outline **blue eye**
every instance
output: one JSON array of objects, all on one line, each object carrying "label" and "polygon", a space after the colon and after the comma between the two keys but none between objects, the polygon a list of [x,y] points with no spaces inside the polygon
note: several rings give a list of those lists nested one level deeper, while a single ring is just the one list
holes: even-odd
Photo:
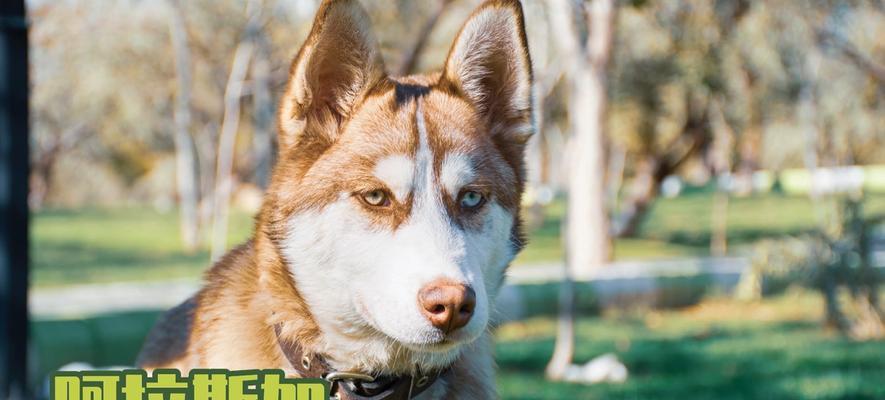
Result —
[{"label": "blue eye", "polygon": [[386,192],[380,189],[376,189],[362,194],[362,198],[365,203],[371,206],[385,206],[388,202],[388,197]]},{"label": "blue eye", "polygon": [[474,191],[466,191],[461,194],[460,199],[460,204],[462,208],[468,209],[472,209],[476,208],[480,206],[484,203],[485,199],[481,193]]}]

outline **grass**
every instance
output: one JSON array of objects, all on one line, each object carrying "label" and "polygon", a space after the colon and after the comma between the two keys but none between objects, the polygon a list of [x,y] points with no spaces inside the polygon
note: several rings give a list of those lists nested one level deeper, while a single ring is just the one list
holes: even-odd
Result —
[{"label": "grass", "polygon": [[[197,277],[209,264],[208,254],[204,251],[188,254],[181,250],[176,213],[158,213],[141,207],[103,210],[57,210],[41,211],[33,216],[33,243],[34,265],[32,277],[33,286],[42,287],[94,282],[149,280]],[[639,237],[616,240],[614,248],[615,259],[657,259],[708,255],[712,195],[705,192],[695,192],[671,199],[661,199],[655,202],[642,226]],[[728,214],[728,233],[730,250],[734,252],[762,237],[801,233],[816,228],[817,213],[808,198],[776,195],[763,195],[731,199]],[[564,207],[560,201],[547,208],[545,221],[529,233],[529,245],[516,260],[515,265],[558,261],[562,259],[560,233]],[[240,243],[250,235],[252,224],[251,216],[244,213],[233,213],[229,238],[229,244]],[[869,214],[885,212],[885,196],[869,197],[866,208]]]},{"label": "grass", "polygon": [[[820,328],[823,306],[818,295],[805,291],[790,291],[778,297],[755,303],[743,303],[728,299],[709,299],[691,308],[674,311],[654,311],[640,315],[631,313],[579,318],[577,326],[576,362],[583,362],[607,352],[615,353],[628,367],[630,375],[626,383],[588,386],[549,382],[543,378],[543,370],[553,349],[555,318],[544,317],[506,324],[498,328],[496,352],[499,369],[497,384],[503,399],[885,399],[885,387],[881,383],[885,373],[885,342],[853,342]],[[37,320],[32,322],[32,334],[40,377],[71,361],[83,361],[99,366],[131,364],[147,331],[157,316],[157,312],[129,312],[73,320]]]},{"label": "grass", "polygon": [[[186,278],[196,277],[208,267],[209,254],[204,250],[189,254],[182,250],[177,222],[177,213],[159,213],[148,209],[136,208],[122,209],[90,210],[53,210],[40,212],[32,217],[34,267],[32,269],[32,286],[41,287],[81,283]],[[230,226],[229,244],[234,245],[248,238],[252,224],[251,217],[243,213],[233,213]]]},{"label": "grass", "polygon": [[[641,225],[638,237],[619,239],[614,243],[614,258],[618,260],[637,259],[660,259],[682,257],[708,256],[711,235],[712,194],[708,191],[693,191],[674,198],[664,198],[656,200]],[[823,210],[817,209],[808,197],[774,194],[766,194],[746,197],[734,197],[729,200],[727,234],[730,253],[740,253],[749,245],[762,238],[804,233],[818,228]],[[547,208],[545,220],[542,225],[530,233],[529,245],[516,260],[517,264],[549,261],[561,259],[561,223],[565,210],[562,202],[557,202]],[[885,195],[868,195],[865,205],[865,215],[879,215],[885,213]]]},{"label": "grass", "polygon": [[567,383],[553,383],[543,379],[544,367],[552,352],[555,332],[555,319],[541,318],[504,325],[498,330],[497,359],[500,370],[497,382],[503,398],[524,399],[876,399],[885,398],[885,386],[881,385],[885,372],[885,342],[853,342],[822,330],[819,323],[823,307],[816,295],[806,292],[790,292],[776,299],[754,304],[739,303],[731,300],[709,300],[687,310],[649,313],[643,316],[623,315],[580,319],[577,324],[576,361],[580,363],[605,353],[614,353],[627,365],[630,375],[626,383],[587,386]]},{"label": "grass", "polygon": [[[563,202],[557,201],[548,206],[545,210],[544,220],[539,226],[528,229],[528,245],[516,259],[515,264],[527,264],[557,261],[562,260],[561,222],[565,213],[565,206]],[[641,238],[618,239],[615,243],[614,254],[617,259],[654,259],[697,256],[703,253],[703,249],[668,242],[664,240]],[[653,219],[657,216],[653,211],[649,218]]]}]

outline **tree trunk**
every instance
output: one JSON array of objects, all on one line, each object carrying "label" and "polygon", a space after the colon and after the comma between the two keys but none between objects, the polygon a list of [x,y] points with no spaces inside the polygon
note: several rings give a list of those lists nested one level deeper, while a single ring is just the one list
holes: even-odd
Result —
[{"label": "tree trunk", "polygon": [[660,187],[662,182],[656,177],[661,175],[656,172],[659,168],[660,161],[652,156],[646,156],[645,159],[639,161],[636,167],[635,175],[630,186],[629,198],[624,203],[620,211],[616,226],[616,235],[619,237],[633,237],[637,235],[643,219],[652,203],[658,196]]},{"label": "tree trunk", "polygon": [[563,279],[560,285],[558,301],[559,311],[557,321],[557,328],[554,351],[545,371],[548,378],[555,380],[563,380],[568,368],[572,363],[573,359],[575,344],[575,301],[574,284],[569,269],[569,265],[563,265]]},{"label": "tree trunk", "polygon": [[821,288],[825,303],[825,316],[824,325],[837,330],[842,333],[848,333],[851,326],[841,309],[838,297],[838,286],[836,282],[836,276],[832,266],[824,266],[824,281]]},{"label": "tree trunk", "polygon": [[740,135],[739,154],[740,161],[736,173],[736,178],[738,182],[737,193],[747,195],[753,192],[753,175],[760,167],[761,152],[763,137],[763,128],[764,122],[761,108],[761,102],[757,95],[758,78],[745,66],[741,74],[741,82],[747,98],[746,107],[747,111],[746,124]]},{"label": "tree trunk", "polygon": [[274,136],[272,132],[275,108],[271,94],[271,80],[270,49],[266,36],[260,34],[256,40],[256,55],[253,66],[253,103],[254,107],[253,124],[253,153],[252,157],[255,174],[255,183],[262,188],[266,188],[269,181],[271,168],[273,163],[274,149]]},{"label": "tree trunk", "polygon": [[230,200],[233,184],[233,162],[237,132],[239,127],[243,86],[254,49],[253,33],[258,27],[258,21],[260,5],[257,1],[250,1],[248,7],[250,16],[246,28],[246,33],[236,49],[224,96],[224,113],[219,140],[216,176],[215,182],[216,186],[213,211],[213,231],[211,247],[211,260],[216,261],[227,251],[227,241],[229,217]]},{"label": "tree trunk", "polygon": [[804,162],[806,170],[811,174],[811,185],[809,195],[817,203],[820,190],[814,176],[819,164],[818,153],[819,129],[818,131],[816,89],[814,83],[817,79],[821,61],[820,56],[815,49],[811,48],[806,56],[804,71],[805,75],[799,92],[798,115],[799,122],[805,134],[805,143]]},{"label": "tree trunk", "polygon": [[606,199],[609,218],[611,220],[616,217],[619,209],[619,200],[623,183],[624,173],[626,164],[627,150],[622,145],[613,144],[609,146],[609,154],[606,179],[607,191]]},{"label": "tree trunk", "polygon": [[604,127],[607,103],[606,86],[606,72],[612,39],[614,6],[612,0],[593,0],[589,7],[589,33],[586,62],[580,63],[573,77],[574,86],[570,95],[569,117],[572,127],[571,140],[573,150],[570,161],[568,205],[567,211],[570,222],[567,234],[568,252],[568,264],[576,278],[589,276],[609,261],[611,249],[608,221],[606,216],[605,195]]},{"label": "tree trunk", "polygon": [[201,129],[200,134],[194,137],[198,155],[200,170],[208,172],[200,174],[200,188],[202,195],[198,207],[200,226],[205,227],[201,232],[201,241],[207,241],[206,236],[212,234],[208,230],[212,225],[215,200],[215,175],[218,147],[219,123],[222,121],[209,120]]},{"label": "tree trunk", "polygon": [[51,135],[41,142],[36,140],[32,148],[31,168],[29,180],[30,185],[28,198],[29,206],[32,210],[38,210],[42,208],[49,194],[53,179],[56,165],[62,154],[67,153],[82,141],[86,136],[92,132],[84,123],[76,123],[57,135]]},{"label": "tree trunk", "polygon": [[713,135],[713,142],[707,154],[707,160],[711,171],[716,181],[716,191],[713,197],[711,224],[710,252],[712,256],[721,257],[727,254],[727,239],[729,194],[728,189],[722,186],[722,179],[732,168],[732,154],[734,146],[734,133],[725,117],[720,99],[715,98],[710,101],[709,107],[711,118],[711,124]]},{"label": "tree trunk", "polygon": [[179,200],[180,228],[183,245],[186,251],[193,252],[199,247],[199,218],[198,213],[199,191],[199,183],[198,164],[195,145],[190,132],[191,122],[190,103],[192,82],[190,53],[186,26],[181,5],[178,0],[169,0],[170,10],[169,27],[175,55],[175,68],[177,80],[177,92],[175,97],[174,118],[175,127],[174,134],[174,140],[176,160],[176,182]]},{"label": "tree trunk", "polygon": [[[687,114],[681,134],[677,140],[667,146],[667,150],[657,151],[649,151],[638,168],[637,175],[634,179],[633,188],[630,199],[626,201],[617,223],[615,234],[619,237],[632,237],[638,234],[639,228],[647,211],[659,193],[661,185],[665,178],[678,171],[680,167],[694,156],[708,147],[711,139],[710,134],[710,114],[705,102],[699,101],[697,96],[693,93],[687,93],[685,97]],[[669,149],[682,149],[679,153]],[[683,140],[689,142],[680,144]]]},{"label": "tree trunk", "polygon": [[535,133],[529,140],[526,150],[526,161],[527,169],[526,192],[530,194],[523,199],[527,202],[525,224],[527,230],[532,231],[541,227],[545,221],[546,217],[545,208],[554,196],[553,190],[550,180],[550,159],[548,137],[546,100],[550,95],[555,85],[562,76],[562,68],[552,68],[549,53],[549,24],[543,20],[538,20],[536,43],[532,50],[535,72],[533,85],[532,108],[534,119]]},{"label": "tree trunk", "polygon": [[715,257],[724,257],[727,253],[727,236],[728,220],[727,216],[729,201],[729,195],[722,189],[717,189],[713,197],[713,203],[711,219],[711,228],[710,251],[711,255]]},{"label": "tree trunk", "polygon": [[880,339],[885,337],[885,317],[879,303],[880,274],[873,265],[871,257],[871,249],[870,226],[868,222],[863,219],[863,199],[857,201],[857,216],[859,224],[857,230],[859,249],[861,260],[858,278],[854,283],[856,293],[856,303],[858,307],[858,319],[853,328],[852,336],[858,339]]},{"label": "tree trunk", "polygon": [[591,276],[609,260],[611,248],[605,202],[604,124],[607,103],[606,90],[606,71],[612,43],[614,16],[614,5],[612,0],[594,0],[588,7],[589,38],[585,49],[580,43],[579,35],[571,19],[574,12],[568,0],[556,0],[551,2],[552,27],[558,30],[556,35],[561,61],[570,66],[569,74],[572,85],[569,95],[569,118],[572,131],[570,137],[567,220],[566,225],[566,276],[560,304],[560,323],[554,355],[547,367],[548,378],[562,380],[572,360],[574,345],[574,298],[569,281],[570,277],[586,278]]}]

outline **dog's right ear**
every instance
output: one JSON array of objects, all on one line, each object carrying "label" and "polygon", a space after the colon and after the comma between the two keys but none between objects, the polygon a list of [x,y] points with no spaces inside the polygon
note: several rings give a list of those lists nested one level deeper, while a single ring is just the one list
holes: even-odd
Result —
[{"label": "dog's right ear", "polygon": [[324,0],[318,10],[311,32],[292,64],[287,89],[280,103],[279,119],[280,145],[282,150],[304,142],[330,145],[336,138],[340,123],[349,117],[354,107],[372,86],[386,76],[378,45],[370,26],[370,18],[357,0]]}]

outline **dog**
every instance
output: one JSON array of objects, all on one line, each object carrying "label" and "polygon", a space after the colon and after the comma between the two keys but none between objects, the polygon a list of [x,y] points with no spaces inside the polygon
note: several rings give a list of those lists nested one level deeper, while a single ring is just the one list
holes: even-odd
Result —
[{"label": "dog", "polygon": [[278,159],[250,240],[228,253],[205,274],[205,284],[195,296],[163,315],[148,336],[136,363],[144,369],[173,368],[186,372],[194,368],[281,369],[290,376],[328,379],[332,393],[340,398],[496,399],[490,323],[497,293],[504,282],[505,270],[524,245],[520,219],[520,203],[525,179],[524,148],[532,132],[532,72],[521,4],[518,0],[487,0],[476,9],[457,35],[441,71],[425,75],[388,77],[366,12],[356,0],[325,0],[319,7],[311,32],[291,65],[289,80],[278,109]]}]

